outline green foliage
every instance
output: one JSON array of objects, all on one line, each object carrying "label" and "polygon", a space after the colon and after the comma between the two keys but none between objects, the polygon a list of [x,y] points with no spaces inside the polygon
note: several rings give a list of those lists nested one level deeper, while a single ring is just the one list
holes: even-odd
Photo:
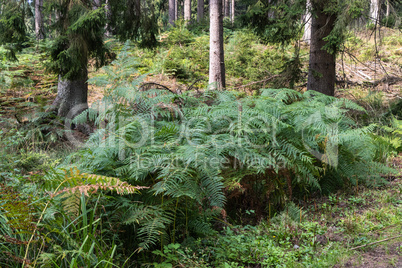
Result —
[{"label": "green foliage", "polygon": [[157,15],[155,9],[155,1],[119,0],[111,0],[109,3],[111,8],[110,21],[108,21],[110,27],[115,29],[115,33],[121,41],[130,40],[138,40],[141,47],[151,48],[156,47],[158,43],[156,39],[158,32]]},{"label": "green foliage", "polygon": [[[221,234],[207,239],[201,239],[181,245],[169,245],[161,252],[156,250],[154,253],[164,258],[163,265],[170,264],[173,268],[175,265],[186,264],[188,259],[194,263],[192,267],[252,267],[258,265],[265,267],[300,267],[312,265],[313,266],[328,267],[337,261],[336,254],[340,252],[335,248],[328,252],[323,251],[321,256],[316,256],[315,243],[315,236],[319,234],[325,233],[325,229],[319,226],[310,223],[300,224],[295,223],[293,231],[285,236],[282,230],[275,225],[271,226],[264,224],[257,226],[238,226],[226,227]],[[168,267],[170,266],[157,266],[160,267]],[[296,244],[297,248],[293,248]]]},{"label": "green foliage", "polygon": [[129,195],[139,193],[140,187],[132,186],[115,178],[82,173],[76,169],[63,172],[53,170],[34,184],[22,182],[23,178],[6,179],[0,178],[1,187],[0,192],[1,201],[0,212],[0,262],[3,267],[19,267],[23,263],[35,266],[46,267],[125,267],[124,259],[117,256],[116,236],[113,230],[105,229],[104,225],[109,227],[115,223],[110,221],[104,207],[108,202],[108,196],[104,195],[105,192],[114,192],[120,195]]},{"label": "green foliage", "polygon": [[62,16],[64,22],[60,24],[59,32],[62,34],[55,39],[51,47],[50,54],[52,60],[48,65],[49,70],[53,71],[60,74],[67,79],[81,78],[83,72],[87,67],[89,57],[94,57],[96,60],[96,66],[99,67],[103,65],[105,60],[105,55],[107,51],[103,43],[103,36],[105,21],[105,10],[101,8],[95,10],[91,10],[80,4],[74,4],[70,6],[67,5]]},{"label": "green foliage", "polygon": [[[348,100],[330,97],[314,92],[301,93],[287,89],[264,89],[259,96],[240,97],[236,92],[205,91],[201,93],[187,92],[181,95],[159,90],[138,91],[139,80],[124,80],[134,73],[135,59],[131,57],[125,48],[112,65],[104,68],[104,74],[94,78],[89,81],[107,89],[104,99],[98,104],[99,109],[95,111],[90,110],[80,116],[78,120],[94,116],[97,123],[108,122],[107,128],[101,128],[91,136],[84,149],[77,154],[81,168],[87,172],[120,178],[131,183],[149,187],[142,195],[122,200],[126,212],[125,223],[135,225],[138,249],[147,249],[159,242],[163,245],[196,233],[210,233],[209,223],[225,209],[224,186],[230,191],[240,187],[252,178],[259,195],[252,194],[255,198],[282,205],[291,195],[291,188],[328,190],[347,184],[375,184],[382,180],[379,174],[391,171],[374,158],[377,148],[370,133],[375,129],[373,125],[363,128],[357,128],[354,121],[346,115],[349,110],[365,111],[361,107]],[[281,197],[275,201],[266,198],[277,191]]]},{"label": "green foliage", "polygon": [[7,57],[10,59],[15,60],[17,59],[15,55],[16,50],[20,50],[22,48],[22,44],[27,40],[26,28],[24,18],[25,20],[24,6],[18,1],[11,0],[6,2],[7,3],[2,3],[2,9],[0,19],[0,45],[6,45],[6,49],[8,50]]},{"label": "green foliage", "polygon": [[[293,56],[288,51],[292,49],[290,46],[282,47],[278,45],[266,45],[262,44],[256,35],[249,31],[241,30],[232,32],[228,30],[225,36],[225,67],[227,78],[230,84],[245,84],[265,79],[273,75],[281,74],[281,79],[277,79],[267,82],[271,85],[277,87],[290,86],[289,81],[297,82],[301,67],[298,53]],[[136,49],[135,53],[140,57],[141,63],[137,66],[141,72],[151,72],[157,74],[163,73],[177,78],[181,83],[190,84],[196,80],[200,80],[203,86],[207,86],[207,80],[209,56],[209,35],[202,33],[197,36],[183,25],[179,21],[176,26],[171,28],[166,34],[167,36],[161,44],[159,48],[153,51]],[[256,89],[262,84],[257,84],[252,88]]]},{"label": "green foliage", "polygon": [[402,150],[402,120],[398,120],[394,118],[392,118],[391,125],[389,126],[382,126],[381,129],[384,133],[383,136],[378,136],[378,139],[382,140],[384,143],[390,147],[388,150],[393,151],[395,155],[398,155]]},{"label": "green foliage", "polygon": [[278,74],[283,66],[283,61],[288,60],[288,55],[277,46],[273,45],[266,48],[254,40],[258,40],[257,36],[252,33],[244,31],[237,31],[229,38],[225,53],[225,67],[228,75],[238,78],[245,78],[247,82],[260,80],[274,74]]},{"label": "green foliage", "polygon": [[305,14],[305,1],[301,0],[291,1],[278,1],[274,4],[267,0],[257,1],[257,2],[249,8],[247,12],[242,18],[243,25],[250,27],[266,42],[279,43],[283,45],[287,45],[291,42],[299,39],[303,29],[303,26],[300,22],[300,17]]}]

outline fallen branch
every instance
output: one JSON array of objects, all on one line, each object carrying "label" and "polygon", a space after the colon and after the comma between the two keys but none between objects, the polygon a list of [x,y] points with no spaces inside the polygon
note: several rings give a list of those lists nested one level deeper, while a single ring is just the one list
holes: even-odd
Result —
[{"label": "fallen branch", "polygon": [[368,246],[376,244],[390,240],[397,238],[402,237],[402,235],[398,235],[400,236],[397,236],[389,238],[374,242],[370,243],[364,245],[349,249],[350,250],[354,250]]},{"label": "fallen branch", "polygon": [[[163,89],[169,91],[174,94],[178,94],[177,93],[170,89],[166,86],[153,82],[146,82],[148,83],[144,83],[139,87],[139,91],[145,91],[149,90],[153,88],[158,89]],[[149,87],[151,86],[158,86],[156,87]]]}]

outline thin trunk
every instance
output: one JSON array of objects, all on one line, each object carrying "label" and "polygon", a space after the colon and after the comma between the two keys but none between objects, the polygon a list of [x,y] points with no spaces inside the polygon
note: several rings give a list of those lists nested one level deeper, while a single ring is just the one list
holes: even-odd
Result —
[{"label": "thin trunk", "polygon": [[184,19],[186,22],[186,24],[190,23],[191,17],[191,0],[184,0]]},{"label": "thin trunk", "polygon": [[44,39],[43,17],[43,12],[42,14],[43,6],[43,0],[36,0],[35,3],[35,30],[36,38],[37,40],[41,40]]},{"label": "thin trunk", "polygon": [[231,0],[231,20],[232,24],[234,23],[235,13],[235,0]]},{"label": "thin trunk", "polygon": [[83,69],[80,77],[73,80],[63,79],[59,74],[58,89],[57,96],[52,105],[56,108],[59,116],[64,117],[71,119],[76,116],[88,107],[87,100],[88,86],[87,82],[88,78],[88,74],[86,69]]},{"label": "thin trunk", "polygon": [[112,32],[111,27],[109,22],[110,22],[112,17],[111,8],[109,0],[106,0],[105,10],[106,16],[105,33],[105,35],[107,38],[112,36]]},{"label": "thin trunk", "polygon": [[386,7],[386,16],[389,17],[390,13],[390,4],[389,0],[387,0]]},{"label": "thin trunk", "polygon": [[204,0],[198,0],[197,11],[197,22],[201,22],[203,20],[204,14]]},{"label": "thin trunk", "polygon": [[306,5],[306,12],[304,18],[304,32],[302,40],[308,44],[310,44],[311,36],[311,25],[312,21],[311,6],[311,1],[309,0],[307,0]]},{"label": "thin trunk", "polygon": [[209,75],[209,84],[214,84],[214,89],[221,89],[225,88],[225,65],[224,60],[223,37],[223,23],[222,4],[222,0],[210,0],[210,52]]},{"label": "thin trunk", "polygon": [[231,0],[222,0],[225,2],[224,17],[225,17],[229,18],[230,16],[230,4]]},{"label": "thin trunk", "polygon": [[370,18],[372,22],[372,23],[377,24],[379,23],[380,15],[379,10],[380,12],[380,6],[381,0],[371,0],[370,5]]},{"label": "thin trunk", "polygon": [[312,17],[311,33],[310,54],[307,90],[314,90],[323,93],[327,95],[334,96],[335,84],[335,55],[329,53],[325,50],[323,48],[327,42],[323,40],[323,39],[330,34],[333,29],[336,18],[335,15],[329,15],[323,11],[326,5],[329,0],[323,2],[322,1],[317,1],[312,1],[312,6],[314,14]]},{"label": "thin trunk", "polygon": [[169,0],[169,24],[173,26],[175,22],[176,18],[176,0]]},{"label": "thin trunk", "polygon": [[179,4],[178,0],[174,0],[175,2],[175,9],[174,13],[175,11],[174,16],[175,20],[179,20],[179,12],[178,14],[179,8]]}]

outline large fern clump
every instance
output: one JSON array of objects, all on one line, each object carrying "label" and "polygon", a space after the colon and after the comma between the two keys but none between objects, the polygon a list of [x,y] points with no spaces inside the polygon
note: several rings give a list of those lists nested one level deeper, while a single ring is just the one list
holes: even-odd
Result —
[{"label": "large fern clump", "polygon": [[347,115],[350,110],[365,111],[361,107],[348,100],[329,97],[316,92],[302,93],[288,89],[262,89],[259,95],[242,97],[238,92],[219,91],[187,92],[179,95],[167,90],[154,89],[143,91],[140,86],[141,78],[134,68],[135,60],[125,48],[111,66],[104,67],[102,74],[89,81],[105,88],[105,96],[100,103],[76,118],[77,122],[91,118],[99,127],[75,158],[80,164],[80,169],[86,172],[116,177],[131,184],[149,187],[139,195],[116,198],[117,215],[128,227],[127,231],[134,235],[130,242],[137,243],[140,249],[147,248],[159,242],[166,243],[195,234],[204,234],[212,231],[211,221],[221,216],[225,221],[230,204],[243,205],[247,200],[232,202],[248,192],[250,201],[259,202],[263,206],[282,204],[292,198],[292,190],[330,190],[345,184],[374,184],[381,179],[380,174],[390,171],[375,158],[377,148],[372,133],[374,125],[359,129]]}]

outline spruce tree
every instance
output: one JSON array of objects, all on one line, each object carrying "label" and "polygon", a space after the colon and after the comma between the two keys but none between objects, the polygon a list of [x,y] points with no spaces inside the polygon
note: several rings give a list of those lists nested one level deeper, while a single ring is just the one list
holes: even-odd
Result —
[{"label": "spruce tree", "polygon": [[[52,28],[55,34],[49,52],[51,60],[47,68],[58,75],[58,89],[57,96],[52,105],[59,116],[72,118],[87,108],[88,82],[88,60],[93,59],[97,68],[105,64],[105,57],[108,52],[103,42],[106,22],[109,35],[112,29],[121,40],[136,39],[144,46],[151,47],[157,44],[156,38],[157,26],[152,4],[138,0],[109,0],[105,1],[97,0],[50,0],[45,2],[48,6],[48,11],[56,15]],[[9,50],[10,57],[16,59],[15,53],[28,39],[27,28],[24,9],[27,2],[15,0],[0,0],[0,45],[5,45]]]},{"label": "spruce tree", "polygon": [[52,60],[49,69],[54,72],[59,74],[58,90],[56,98],[53,103],[53,107],[57,110],[58,115],[62,117],[74,117],[79,113],[87,108],[87,103],[88,87],[87,83],[88,75],[87,65],[90,58],[94,58],[96,66],[99,67],[104,64],[106,49],[103,42],[104,29],[105,25],[105,10],[101,8],[93,10],[91,1],[62,0],[54,3],[53,7],[59,18],[55,25],[58,34],[55,38],[50,54]]}]

